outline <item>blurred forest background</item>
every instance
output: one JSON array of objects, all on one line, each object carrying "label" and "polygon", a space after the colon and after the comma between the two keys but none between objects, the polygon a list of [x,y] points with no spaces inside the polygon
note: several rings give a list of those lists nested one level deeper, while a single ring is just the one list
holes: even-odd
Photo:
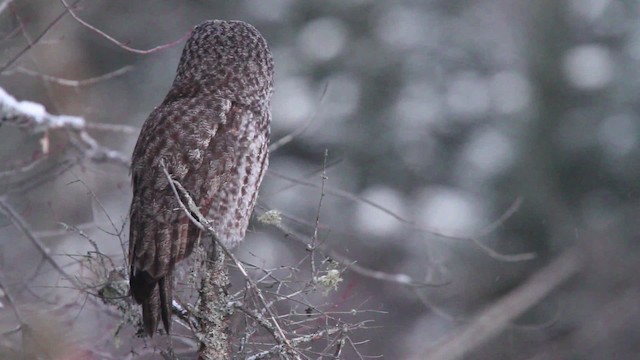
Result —
[{"label": "blurred forest background", "polygon": [[[76,13],[85,21],[131,47],[148,49],[175,41],[205,19],[239,19],[253,24],[264,34],[274,54],[276,66],[272,142],[294,132],[296,138],[272,153],[270,169],[260,191],[258,215],[271,208],[282,212],[284,223],[309,237],[313,232],[319,198],[324,154],[328,150],[324,200],[320,213],[320,238],[328,248],[367,268],[438,286],[409,286],[345,271],[339,287],[324,300],[341,310],[368,309],[384,312],[361,314],[377,327],[355,333],[362,355],[398,359],[630,359],[640,353],[640,221],[640,121],[640,3],[628,0],[539,1],[491,0],[376,1],[348,0],[296,2],[292,0],[210,1],[80,1]],[[162,100],[172,82],[183,44],[144,55],[129,52],[66,15],[54,22],[65,10],[60,1],[0,0],[0,86],[17,99],[42,103],[50,113],[82,116],[90,124],[125,125],[124,129],[93,126],[87,130],[101,145],[129,157],[144,119]],[[39,134],[7,124],[0,127],[0,198],[15,211],[56,260],[72,274],[81,270],[70,254],[84,254],[92,249],[90,238],[119,265],[124,254],[106,215],[119,227],[126,221],[131,194],[128,169],[121,162],[87,156],[61,129]],[[16,328],[22,320],[41,335],[40,347],[108,348],[96,339],[112,342],[116,321],[72,291],[6,212],[0,218],[0,351],[16,347],[21,338]],[[255,222],[245,241],[235,252],[241,259],[267,267],[294,266],[305,254],[305,247],[275,228]],[[45,30],[46,35],[8,67],[4,67]],[[76,84],[60,81],[89,79],[119,71],[98,81]],[[18,307],[26,319],[17,319],[13,307]],[[82,231],[67,232],[60,222]],[[131,341],[119,338],[121,350]]]}]

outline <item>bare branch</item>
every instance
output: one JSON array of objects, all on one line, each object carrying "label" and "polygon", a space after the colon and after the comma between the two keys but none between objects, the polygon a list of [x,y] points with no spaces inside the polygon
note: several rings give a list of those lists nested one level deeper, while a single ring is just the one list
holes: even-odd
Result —
[{"label": "bare branch", "polygon": [[460,359],[473,350],[496,336],[513,320],[522,314],[582,269],[584,261],[583,250],[576,247],[564,253],[532,276],[524,283],[477,315],[470,323],[431,349],[419,349],[415,352],[414,359],[449,360]]},{"label": "bare branch", "polygon": [[180,38],[178,40],[146,50],[142,50],[130,47],[114,38],[102,31],[93,26],[76,15],[72,9],[73,5],[71,6],[68,5],[65,0],[60,0],[65,8],[74,19],[84,26],[122,48],[128,51],[139,54],[149,54],[172,47],[182,42],[190,36],[191,31],[188,32]]},{"label": "bare branch", "polygon": [[[406,274],[402,273],[392,273],[371,269],[358,264],[356,261],[333,250],[324,245],[320,245],[319,248],[329,257],[340,263],[345,265],[347,269],[355,272],[361,275],[379,280],[396,283],[400,285],[412,287],[424,287],[443,286],[448,284],[448,282],[436,283],[430,283],[417,280]],[[273,225],[284,233],[288,235],[287,238],[291,238],[306,245],[305,236],[284,225],[281,223],[271,223]]]},{"label": "bare branch", "polygon": [[[303,125],[297,129],[274,142],[269,146],[269,151],[272,153],[276,151],[281,147],[284,146],[292,141],[298,136],[304,132],[311,124],[319,112],[317,111],[322,107],[318,106],[315,112],[311,114]],[[327,92],[329,83],[327,82],[324,87],[320,99],[319,106],[323,103]]]},{"label": "bare branch", "polygon": [[3,73],[3,75],[10,75],[14,73],[18,73],[27,75],[37,77],[45,81],[55,83],[63,86],[78,87],[90,85],[94,84],[120,76],[131,71],[134,67],[130,65],[127,65],[116,70],[102,75],[82,80],[76,80],[66,79],[48,75],[35,71],[21,67],[16,67],[14,70]]},{"label": "bare branch", "polygon": [[322,206],[323,200],[325,196],[324,187],[325,189],[325,183],[328,178],[326,174],[326,166],[328,154],[328,149],[325,149],[323,163],[323,170],[321,176],[321,183],[320,196],[317,209],[315,222],[314,231],[310,244],[308,244],[308,249],[311,253],[310,252],[311,262],[310,260],[311,268],[311,273],[314,280],[316,276],[315,255],[315,251],[317,247],[318,235],[318,229],[320,221],[320,213]]},{"label": "bare branch", "polygon": [[26,236],[41,254],[46,261],[59,273],[76,288],[81,289],[80,285],[75,278],[68,274],[51,256],[46,246],[36,237],[32,234],[28,226],[18,213],[14,211],[12,207],[7,203],[5,197],[0,197],[0,210],[13,224],[16,228]]},{"label": "bare branch", "polygon": [[[26,47],[22,49],[19,53],[10,60],[5,65],[0,68],[0,73],[4,72],[8,68],[16,62],[20,58],[29,50],[39,42],[46,33],[54,26],[66,15],[66,11],[63,11],[54,18],[43,30],[40,34],[29,42]],[[74,6],[81,1],[77,0],[70,6]],[[4,2],[8,4],[11,2],[9,1]]]},{"label": "bare branch", "polygon": [[[518,209],[522,201],[519,197],[499,219],[488,226],[487,228],[480,231],[481,236],[469,237],[454,236],[420,225],[413,221],[404,218],[398,214],[372,201],[346,191],[338,189],[326,188],[325,190],[326,194],[358,202],[364,203],[381,211],[416,230],[428,233],[437,237],[445,239],[471,242],[491,257],[497,260],[508,262],[515,262],[535,259],[536,253],[503,254],[482,243],[478,238],[482,236],[485,236],[504,222],[506,214],[512,215]],[[267,175],[272,176],[292,182],[307,187],[318,188],[315,183],[299,179],[293,178],[275,171],[268,171]]]},{"label": "bare branch", "polygon": [[90,130],[100,131],[117,132],[125,134],[136,134],[139,130],[138,128],[131,126],[127,125],[123,125],[103,123],[87,123],[86,128]]},{"label": "bare branch", "polygon": [[85,121],[82,117],[63,115],[55,115],[49,114],[41,104],[29,101],[19,101],[9,94],[0,86],[0,124],[5,123],[20,127],[27,127],[31,128],[33,132],[43,132],[50,129],[64,128],[83,129],[85,126]]},{"label": "bare branch", "polygon": [[225,263],[225,257],[223,253],[216,250],[216,246],[213,242],[209,247],[205,261],[205,266],[199,291],[198,308],[198,315],[199,331],[195,333],[200,342],[199,353],[199,358],[206,359],[215,359],[222,360],[231,358],[230,323],[231,311],[229,311],[226,290],[230,285],[228,270]]},{"label": "bare branch", "polygon": [[7,303],[14,313],[19,323],[19,327],[11,332],[18,331],[26,324],[24,318],[21,313],[17,306],[16,302],[14,299],[10,289],[9,290],[7,286],[4,281],[4,274],[0,274],[0,290],[3,296],[0,297],[5,297]]},{"label": "bare branch", "polygon": [[[335,334],[342,332],[346,332],[353,329],[351,329],[347,327],[343,328],[333,328],[320,330],[314,333],[298,337],[291,339],[291,345],[296,346],[303,344],[308,343],[316,339]],[[247,360],[255,360],[271,358],[274,355],[282,354],[284,350],[281,345],[277,345],[269,350],[261,352],[252,356],[248,357]],[[354,329],[358,326],[354,326],[353,328]]]},{"label": "bare branch", "polygon": [[50,130],[61,129],[65,129],[69,131],[71,144],[79,150],[83,155],[92,160],[98,162],[114,162],[129,167],[129,157],[119,152],[102,146],[86,131],[87,127],[87,123],[85,119],[81,117],[66,115],[55,115],[48,113],[43,105],[29,101],[19,101],[9,94],[0,86],[0,125],[4,123],[27,129],[32,133],[37,134]]},{"label": "bare branch", "polygon": [[247,309],[244,305],[237,301],[233,301],[230,305],[246,314],[248,316],[255,320],[275,338],[278,334],[275,334],[275,329],[272,324],[267,321],[264,317],[254,311]]},{"label": "bare branch", "polygon": [[[212,237],[215,242],[216,246],[223,250],[224,254],[231,259],[234,264],[239,270],[258,298],[265,310],[269,315],[272,322],[276,330],[274,333],[276,342],[287,350],[287,354],[297,359],[299,358],[280,326],[273,311],[264,297],[261,290],[250,276],[240,261],[228,249],[219,239],[218,235],[209,222],[200,211],[188,192],[182,186],[179,182],[172,179],[163,161],[160,164],[181,208],[192,222],[201,229],[206,230]],[[183,203],[182,198],[186,198],[187,206]]]}]

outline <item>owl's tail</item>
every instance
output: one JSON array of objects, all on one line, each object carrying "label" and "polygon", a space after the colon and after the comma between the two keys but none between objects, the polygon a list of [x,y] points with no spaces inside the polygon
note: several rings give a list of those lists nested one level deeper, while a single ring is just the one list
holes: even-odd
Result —
[{"label": "owl's tail", "polygon": [[143,321],[145,332],[152,337],[157,329],[161,317],[166,333],[170,333],[171,323],[171,308],[173,297],[173,285],[172,272],[167,273],[164,277],[157,279],[152,278],[147,272],[137,272],[133,271],[130,280],[130,286],[131,292],[136,302],[142,305]]}]

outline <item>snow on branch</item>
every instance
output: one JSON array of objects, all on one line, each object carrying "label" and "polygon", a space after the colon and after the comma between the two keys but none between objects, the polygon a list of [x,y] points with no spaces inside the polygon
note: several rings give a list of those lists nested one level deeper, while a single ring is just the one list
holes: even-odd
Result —
[{"label": "snow on branch", "polygon": [[29,101],[19,101],[9,94],[0,86],[0,124],[7,123],[20,127],[29,127],[34,132],[42,132],[48,129],[61,128],[66,127],[76,129],[83,129],[86,125],[85,120],[80,117],[64,115],[53,115],[48,113],[43,105]]},{"label": "snow on branch", "polygon": [[[69,131],[70,140],[70,144],[78,150],[85,156],[90,159],[97,162],[114,162],[128,167],[130,162],[129,157],[117,151],[109,149],[99,144],[86,130],[91,127],[84,118],[76,116],[66,115],[56,115],[48,113],[43,105],[32,101],[19,101],[0,87],[0,126],[4,124],[12,125],[24,129],[33,134],[38,134],[43,133],[49,130],[60,129],[65,129]],[[46,148],[44,153],[47,153]]]}]

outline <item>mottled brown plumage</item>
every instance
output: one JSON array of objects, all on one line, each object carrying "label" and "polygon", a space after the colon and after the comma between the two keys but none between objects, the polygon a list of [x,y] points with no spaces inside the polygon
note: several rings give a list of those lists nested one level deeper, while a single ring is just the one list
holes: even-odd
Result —
[{"label": "mottled brown plumage", "polygon": [[166,331],[170,332],[173,283],[172,275],[176,264],[190,254],[201,233],[181,209],[160,164],[163,160],[172,177],[183,185],[200,208],[201,214],[207,214],[220,240],[231,247],[243,239],[257,196],[258,189],[268,163],[268,149],[273,70],[273,61],[265,40],[254,27],[243,22],[214,20],[204,22],[195,28],[185,46],[172,87],[160,106],[155,109],[144,123],[133,153],[132,166],[133,197],[130,213],[130,240],[129,251],[131,292],[136,302],[142,305],[144,327],[147,334],[154,335],[161,317]]}]

